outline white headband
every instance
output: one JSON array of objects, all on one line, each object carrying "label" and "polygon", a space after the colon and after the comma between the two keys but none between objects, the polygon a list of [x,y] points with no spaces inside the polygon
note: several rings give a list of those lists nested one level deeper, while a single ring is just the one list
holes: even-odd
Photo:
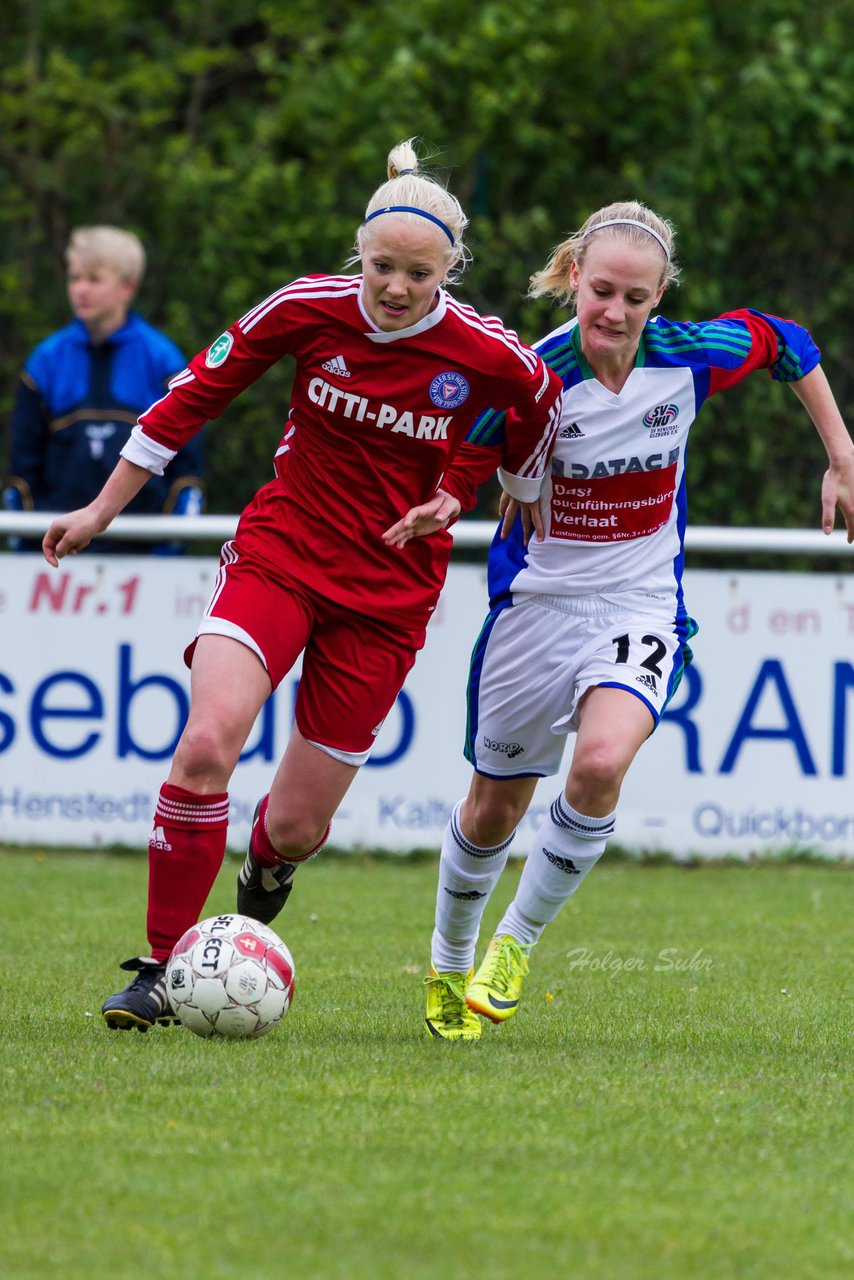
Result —
[{"label": "white headband", "polygon": [[583,239],[594,232],[607,227],[616,226],[635,226],[641,228],[653,237],[660,245],[668,262],[670,261],[670,249],[662,236],[648,225],[638,220],[628,218],[626,219],[612,219],[601,222],[589,228],[584,234]]}]

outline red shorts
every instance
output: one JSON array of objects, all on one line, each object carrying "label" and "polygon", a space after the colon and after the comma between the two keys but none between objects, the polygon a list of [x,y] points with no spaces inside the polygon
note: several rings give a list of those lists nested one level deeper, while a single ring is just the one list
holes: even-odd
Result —
[{"label": "red shorts", "polygon": [[[276,688],[303,652],[302,672],[295,701],[295,720],[302,736],[357,765],[364,762],[425,640],[425,630],[396,629],[333,602],[287,574],[237,553],[231,541],[223,546],[216,584],[196,634],[226,635],[245,644],[259,656]],[[195,639],[183,654],[187,666],[191,666]]]}]

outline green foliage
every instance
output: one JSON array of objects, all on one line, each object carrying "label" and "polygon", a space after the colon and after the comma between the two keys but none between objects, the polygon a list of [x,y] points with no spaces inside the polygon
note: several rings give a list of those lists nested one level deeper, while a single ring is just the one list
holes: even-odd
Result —
[{"label": "green foliage", "polygon": [[[108,12],[95,0],[13,0],[6,8],[0,84],[0,323],[6,336],[0,355],[0,416],[6,421],[20,364],[33,343],[66,318],[63,251],[71,227],[100,220],[131,226],[144,238],[151,260],[139,308],[192,354],[261,297],[297,274],[342,269],[366,200],[384,176],[384,158],[395,141],[415,133],[436,151],[435,164],[468,209],[475,261],[459,292],[477,308],[499,314],[530,342],[563,317],[524,297],[529,277],[556,243],[598,206],[616,198],[639,197],[675,222],[685,274],[664,307],[675,318],[701,318],[746,304],[801,319],[815,334],[844,414],[851,416],[854,386],[847,349],[854,286],[848,227],[854,187],[854,48],[850,40],[851,0],[808,5],[802,0],[620,0],[550,5],[544,0],[489,0],[480,6],[427,0],[332,0],[320,10],[309,0],[175,0],[171,4],[115,0]],[[696,431],[692,461],[694,523],[815,525],[822,454],[800,407],[787,392],[758,380],[709,407]],[[285,364],[240,398],[210,434],[211,510],[234,512],[269,475],[271,455],[287,408],[291,371]]]}]

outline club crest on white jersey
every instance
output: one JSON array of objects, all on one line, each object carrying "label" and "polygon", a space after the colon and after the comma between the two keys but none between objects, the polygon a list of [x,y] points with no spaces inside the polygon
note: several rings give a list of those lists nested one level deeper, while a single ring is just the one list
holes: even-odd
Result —
[{"label": "club crest on white jersey", "polygon": [[674,403],[663,403],[649,409],[644,415],[642,420],[645,427],[649,428],[651,437],[657,437],[675,434],[680,428],[676,421],[679,416],[679,405]]}]

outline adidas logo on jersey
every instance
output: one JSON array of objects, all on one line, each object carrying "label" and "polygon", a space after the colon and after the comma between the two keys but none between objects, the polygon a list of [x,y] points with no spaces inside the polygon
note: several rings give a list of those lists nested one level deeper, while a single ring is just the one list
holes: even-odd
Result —
[{"label": "adidas logo on jersey", "polygon": [[346,365],[343,356],[338,355],[323,363],[322,368],[326,371],[336,376],[340,377],[349,378],[351,374]]},{"label": "adidas logo on jersey", "polygon": [[575,421],[562,428],[558,434],[560,439],[577,439],[584,438],[585,434]]},{"label": "adidas logo on jersey", "polygon": [[149,839],[149,847],[158,850],[166,852],[171,852],[173,847],[166,839],[164,830],[162,826],[155,826],[155,827]]}]

